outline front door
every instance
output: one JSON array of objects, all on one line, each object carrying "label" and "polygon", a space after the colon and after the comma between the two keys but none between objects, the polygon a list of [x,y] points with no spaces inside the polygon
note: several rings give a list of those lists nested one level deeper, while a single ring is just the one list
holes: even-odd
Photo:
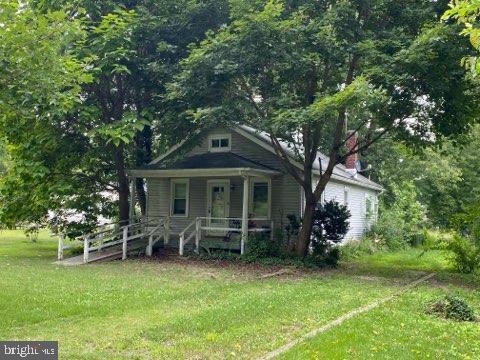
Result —
[{"label": "front door", "polygon": [[[217,227],[220,228],[228,228],[228,220],[230,204],[230,180],[209,180],[207,183],[207,195],[208,199],[207,204],[207,214],[208,218],[207,222],[207,226],[213,228]],[[209,230],[207,234],[219,236],[224,236],[226,232],[225,230]]]}]

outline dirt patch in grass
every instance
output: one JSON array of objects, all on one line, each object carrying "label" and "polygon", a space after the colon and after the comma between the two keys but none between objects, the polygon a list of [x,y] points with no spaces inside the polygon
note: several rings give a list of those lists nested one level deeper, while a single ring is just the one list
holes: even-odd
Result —
[{"label": "dirt patch in grass", "polygon": [[265,279],[271,278],[280,279],[292,279],[303,278],[315,275],[325,275],[334,273],[338,270],[325,268],[314,269],[306,268],[299,268],[294,266],[276,265],[270,265],[252,262],[252,263],[228,260],[210,259],[202,259],[195,257],[182,257],[172,254],[164,254],[160,253],[148,258],[142,258],[140,261],[160,263],[163,264],[176,264],[194,269],[201,269],[204,275],[214,278],[218,275],[215,270],[220,269],[230,271],[236,276],[248,278]]}]

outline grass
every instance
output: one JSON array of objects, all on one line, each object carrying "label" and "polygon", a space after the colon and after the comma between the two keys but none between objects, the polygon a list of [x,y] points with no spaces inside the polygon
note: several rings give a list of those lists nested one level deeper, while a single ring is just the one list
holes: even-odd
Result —
[{"label": "grass", "polygon": [[480,314],[479,279],[461,277],[451,272],[441,253],[429,252],[419,258],[417,249],[394,254],[376,254],[344,264],[337,270],[317,272],[308,271],[264,279],[260,275],[274,271],[267,267],[221,266],[213,262],[194,262],[162,258],[144,261],[138,259],[67,268],[52,265],[56,254],[56,242],[43,232],[36,243],[30,243],[19,231],[2,231],[0,235],[0,339],[58,340],[62,359],[96,359],[255,358],[347,312],[391,293],[426,271],[434,270],[441,274],[436,281],[345,323],[293,349],[283,356],[290,358],[326,358],[330,359],[397,358],[405,355],[419,359],[418,350],[437,358],[468,358],[479,352],[480,336],[479,325],[454,323],[423,315],[423,303],[429,299],[445,292],[454,292],[467,298],[475,310]]}]

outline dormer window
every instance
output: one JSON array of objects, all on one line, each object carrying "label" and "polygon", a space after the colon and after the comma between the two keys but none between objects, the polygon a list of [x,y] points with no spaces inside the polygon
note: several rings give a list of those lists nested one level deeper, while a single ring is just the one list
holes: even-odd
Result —
[{"label": "dormer window", "polygon": [[219,134],[217,135],[213,135],[209,136],[209,151],[212,152],[226,152],[231,150],[231,135],[229,134]]}]

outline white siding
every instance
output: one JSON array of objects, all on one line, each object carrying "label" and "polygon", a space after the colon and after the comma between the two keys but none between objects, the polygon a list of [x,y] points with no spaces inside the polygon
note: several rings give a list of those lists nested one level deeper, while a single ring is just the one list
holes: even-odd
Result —
[{"label": "white siding", "polygon": [[348,209],[350,210],[351,216],[349,220],[350,224],[349,230],[346,236],[346,240],[361,238],[365,231],[370,225],[371,221],[368,221],[366,211],[366,195],[376,196],[376,192],[374,191],[350,184],[346,185],[342,183],[334,181],[330,181],[327,185],[325,192],[325,198],[327,201],[333,199],[341,204],[344,204],[344,194],[345,186],[347,186],[349,190]]}]

